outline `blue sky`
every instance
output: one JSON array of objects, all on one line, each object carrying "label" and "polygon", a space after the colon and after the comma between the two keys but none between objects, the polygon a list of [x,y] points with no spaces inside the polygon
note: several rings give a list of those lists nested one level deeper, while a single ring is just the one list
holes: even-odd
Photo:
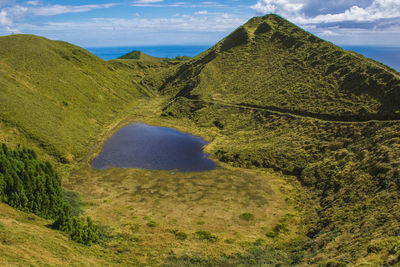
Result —
[{"label": "blue sky", "polygon": [[50,0],[0,0],[0,35],[7,35],[13,33],[27,33],[70,42],[84,47],[109,46],[177,45],[212,45],[252,17],[272,13],[279,14],[320,37],[340,45],[359,45],[400,46],[400,0],[236,0],[195,1],[191,0],[138,0],[124,1],[102,0],[89,1],[85,0],[54,1]]}]

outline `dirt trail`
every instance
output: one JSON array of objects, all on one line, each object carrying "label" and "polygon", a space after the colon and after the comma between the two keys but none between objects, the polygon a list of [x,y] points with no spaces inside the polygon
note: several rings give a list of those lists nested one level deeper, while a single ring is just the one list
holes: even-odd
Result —
[{"label": "dirt trail", "polygon": [[[273,114],[280,115],[290,116],[300,118],[308,118],[315,119],[332,122],[347,123],[357,123],[380,122],[400,122],[400,115],[390,119],[386,118],[380,118],[379,115],[372,114],[368,114],[363,116],[340,116],[328,114],[320,114],[304,111],[299,111],[284,109],[272,106],[265,107],[248,104],[233,104],[216,101],[195,100],[191,99],[186,99],[192,102],[196,102],[211,105],[217,105],[221,106],[241,109],[252,110],[265,111]],[[167,106],[173,103],[176,100],[174,99],[167,104]]]}]

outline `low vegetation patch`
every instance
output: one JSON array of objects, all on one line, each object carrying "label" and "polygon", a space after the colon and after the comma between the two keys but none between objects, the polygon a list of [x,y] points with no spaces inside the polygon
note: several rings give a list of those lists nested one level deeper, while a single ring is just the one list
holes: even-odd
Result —
[{"label": "low vegetation patch", "polygon": [[86,245],[90,245],[94,243],[99,243],[100,234],[98,226],[94,224],[90,217],[86,217],[86,219],[77,217],[72,217],[66,212],[61,215],[58,218],[52,225],[53,228],[62,231],[66,232],[70,235],[72,240]]},{"label": "low vegetation patch", "polygon": [[187,238],[187,234],[181,231],[174,229],[168,231],[171,232],[173,235],[174,233],[174,235],[177,240],[186,240]]},{"label": "low vegetation patch", "polygon": [[149,227],[154,228],[157,226],[157,222],[150,220],[152,221],[147,222],[147,224],[145,224]]},{"label": "low vegetation patch", "polygon": [[213,236],[210,232],[202,230],[199,230],[194,233],[195,238],[200,240],[211,241],[209,242],[214,242],[218,241],[218,237],[214,235]]},{"label": "low vegetation patch", "polygon": [[254,215],[250,213],[244,213],[240,215],[239,218],[246,221],[250,221],[254,219]]}]

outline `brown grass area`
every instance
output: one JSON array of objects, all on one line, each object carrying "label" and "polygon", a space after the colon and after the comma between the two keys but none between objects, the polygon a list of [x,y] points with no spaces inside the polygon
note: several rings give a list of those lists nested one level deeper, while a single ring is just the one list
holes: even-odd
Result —
[{"label": "brown grass area", "polygon": [[[91,216],[105,225],[111,226],[115,233],[123,238],[122,242],[135,243],[129,249],[133,252],[139,247],[149,252],[159,252],[166,255],[171,249],[175,253],[214,255],[235,253],[241,251],[243,242],[253,242],[260,238],[265,238],[265,231],[276,224],[283,215],[293,212],[293,207],[289,207],[286,203],[282,191],[288,192],[294,189],[277,175],[255,170],[229,169],[220,169],[209,172],[191,173],[177,173],[165,171],[154,171],[131,169],[112,169],[101,171],[96,171],[89,168],[76,173],[70,188],[82,193],[86,206],[86,214]],[[195,239],[194,233],[200,230],[205,230],[218,237],[218,242],[209,242]],[[187,240],[177,240],[171,230],[177,230],[187,234]],[[247,221],[239,218],[240,214],[248,212],[254,215],[254,219]],[[150,221],[156,222],[156,227],[147,226]],[[228,244],[225,240],[230,240],[233,244]]]}]

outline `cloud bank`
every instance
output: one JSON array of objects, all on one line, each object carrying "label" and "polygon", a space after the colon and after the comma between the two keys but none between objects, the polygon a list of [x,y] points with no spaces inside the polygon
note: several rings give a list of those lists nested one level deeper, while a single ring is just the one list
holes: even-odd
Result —
[{"label": "cloud bank", "polygon": [[[344,28],[348,28],[348,25],[355,25],[359,28],[372,28],[375,26],[384,27],[385,25],[389,26],[393,23],[393,19],[400,19],[400,0],[345,0],[328,0],[324,1],[308,0],[260,0],[254,5],[250,7],[259,14],[276,13],[288,18],[295,22],[304,25],[316,25],[318,24],[333,25]],[[371,25],[373,21],[375,25]]]},{"label": "cloud bank", "polygon": [[[375,44],[379,43],[396,45],[400,44],[400,0],[241,0],[221,1],[169,0],[142,0],[114,1],[89,4],[75,5],[63,5],[56,1],[50,0],[0,0],[0,35],[15,33],[30,33],[82,44],[112,40],[115,44],[125,42],[142,42],[147,37],[147,43],[159,42],[164,44],[181,42],[186,43],[214,43],[245,22],[254,15],[262,15],[270,13],[276,13],[319,36],[339,44]],[[144,39],[136,38],[140,34]],[[73,14],[82,13],[79,17]]]},{"label": "cloud bank", "polygon": [[[327,0],[323,1],[317,0],[258,0],[258,2],[250,7],[258,14],[276,13],[286,18],[312,32],[323,37],[325,37],[336,42],[343,42],[342,40],[353,38],[345,43],[369,44],[380,41],[386,44],[398,45],[400,41],[400,0]],[[376,40],[371,40],[374,36]]]}]

